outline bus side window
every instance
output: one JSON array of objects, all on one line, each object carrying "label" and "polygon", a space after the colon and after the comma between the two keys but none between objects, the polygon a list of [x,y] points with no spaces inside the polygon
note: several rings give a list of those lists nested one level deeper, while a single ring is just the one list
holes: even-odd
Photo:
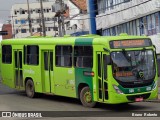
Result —
[{"label": "bus side window", "polygon": [[76,60],[76,67],[83,67],[83,62],[82,57],[77,57]]},{"label": "bus side window", "polygon": [[11,45],[3,45],[2,48],[2,62],[6,64],[11,64],[12,62],[12,49]]},{"label": "bus side window", "polygon": [[72,65],[72,46],[67,46],[61,45],[63,46],[57,45],[56,48],[56,58],[55,63],[56,61],[56,66],[61,67],[71,67]]},{"label": "bus side window", "polygon": [[38,65],[39,63],[39,47],[36,45],[26,45],[28,46],[24,47],[24,53],[25,51],[24,57],[25,55],[24,59],[25,57],[24,61],[25,59],[24,63],[30,65]]},{"label": "bus side window", "polygon": [[91,68],[93,67],[93,50],[92,46],[75,46],[74,49],[74,66],[76,67]]}]

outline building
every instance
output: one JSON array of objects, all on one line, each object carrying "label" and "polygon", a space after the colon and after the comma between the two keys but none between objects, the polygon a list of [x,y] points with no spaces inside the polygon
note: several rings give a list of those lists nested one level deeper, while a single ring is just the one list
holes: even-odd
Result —
[{"label": "building", "polygon": [[[15,37],[16,38],[29,37],[30,35],[29,29],[28,14],[28,7],[26,3],[24,4],[14,4],[11,9],[11,20],[13,33]],[[49,2],[47,1],[49,0],[45,0],[43,3],[43,8],[46,31],[46,35],[49,36],[55,36],[58,32],[57,18],[55,16],[55,6],[54,8],[55,1]],[[38,35],[38,36],[43,34],[42,29],[42,19],[41,14],[40,3],[38,2],[34,2],[36,3],[30,3],[29,6],[31,15],[30,19],[31,18],[32,29],[33,35]]]},{"label": "building", "polygon": [[87,9],[87,5],[86,0],[68,0],[67,5],[69,8],[69,17],[65,19],[66,30],[66,34],[69,34],[73,36],[77,36],[87,34],[89,34],[89,24],[88,24],[89,22],[87,18],[88,18]]},{"label": "building", "polygon": [[98,0],[94,3],[97,4],[97,11],[96,22],[97,30],[104,36],[111,36],[118,35],[121,33],[127,33],[130,35],[146,35],[150,37],[155,45],[156,45],[157,53],[160,53],[160,8],[160,4],[159,0]]},{"label": "building", "polygon": [[5,31],[9,34],[5,35],[2,35],[2,39],[4,40],[5,39],[11,39],[12,37],[12,25],[8,23],[9,24],[3,24],[2,29],[2,31]]}]

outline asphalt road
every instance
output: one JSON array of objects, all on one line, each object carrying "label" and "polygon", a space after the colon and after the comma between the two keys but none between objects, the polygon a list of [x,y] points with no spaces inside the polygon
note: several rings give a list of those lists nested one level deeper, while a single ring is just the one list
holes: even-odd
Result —
[{"label": "asphalt road", "polygon": [[[113,113],[114,116],[113,116],[109,119],[119,119],[119,117],[113,117],[117,114],[117,116],[121,115],[119,114],[120,112],[124,114],[129,112],[131,113],[136,112],[140,112],[149,111],[147,112],[154,111],[160,111],[160,103],[158,102],[146,102],[132,103],[125,105],[110,105],[102,104],[98,103],[95,108],[87,108],[82,106],[79,100],[76,99],[59,96],[44,95],[39,98],[36,98],[32,99],[27,97],[24,91],[18,91],[8,88],[8,87],[1,84],[0,85],[0,111],[62,111],[58,114],[64,114],[63,111],[79,111],[79,113],[83,113],[83,111],[98,111],[109,113]],[[100,117],[77,117],[75,118],[81,120],[100,119],[105,119],[105,116],[104,118],[103,115]],[[65,119],[73,120],[73,117],[65,117]],[[140,120],[141,120],[145,117],[138,117],[135,119]],[[59,117],[61,116],[54,118],[55,119],[63,119],[63,117]],[[151,119],[160,119],[157,117],[153,118]],[[130,117],[129,119],[132,119],[136,117]],[[145,120],[148,119],[150,120],[148,116]],[[47,119],[54,119],[52,118],[44,118]],[[129,120],[125,118],[124,118],[122,119],[125,120]],[[93,116],[95,112],[94,112],[90,114],[93,114]],[[14,118],[15,120],[18,118]],[[72,113],[73,112],[69,113],[72,114]],[[127,116],[126,116],[127,118],[129,117]],[[1,117],[0,120],[2,119]],[[24,118],[27,119],[29,118]],[[43,118],[38,118],[41,119]]]}]

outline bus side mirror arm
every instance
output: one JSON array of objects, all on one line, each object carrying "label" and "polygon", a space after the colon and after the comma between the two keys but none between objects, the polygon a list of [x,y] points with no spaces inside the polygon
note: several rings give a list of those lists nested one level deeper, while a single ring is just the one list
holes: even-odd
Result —
[{"label": "bus side mirror arm", "polygon": [[156,48],[156,46],[154,44],[153,46],[155,49],[155,55],[157,61],[157,59]]},{"label": "bus side mirror arm", "polygon": [[103,48],[103,50],[110,53],[110,50],[107,48]]}]

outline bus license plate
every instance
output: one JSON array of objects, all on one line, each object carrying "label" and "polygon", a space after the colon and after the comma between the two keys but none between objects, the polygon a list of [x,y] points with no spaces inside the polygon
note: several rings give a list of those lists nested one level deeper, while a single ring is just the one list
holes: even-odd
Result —
[{"label": "bus license plate", "polygon": [[135,98],[136,103],[137,102],[139,102],[143,101],[143,98]]}]

